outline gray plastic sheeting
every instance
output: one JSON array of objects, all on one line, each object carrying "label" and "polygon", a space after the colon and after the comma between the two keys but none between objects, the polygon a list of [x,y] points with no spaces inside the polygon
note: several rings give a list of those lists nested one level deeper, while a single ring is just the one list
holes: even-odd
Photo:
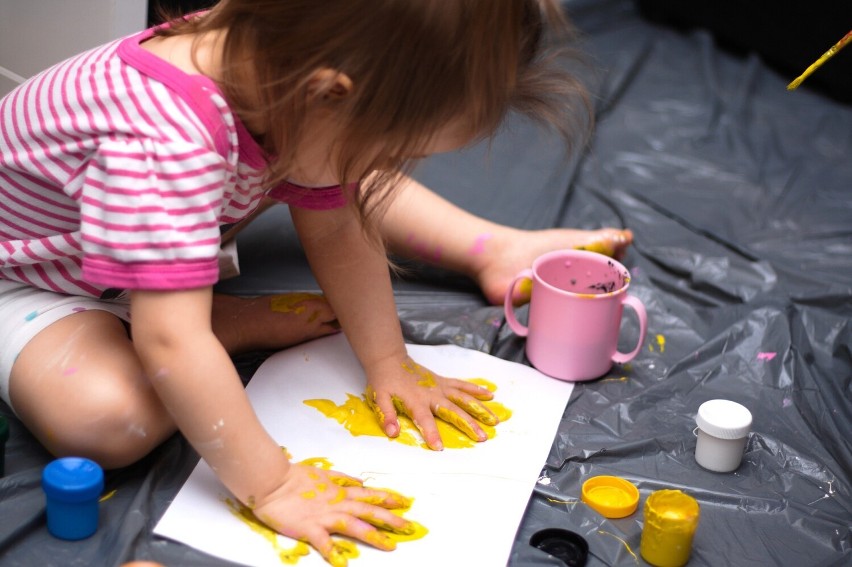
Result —
[{"label": "gray plastic sheeting", "polygon": [[[790,79],[771,72],[757,57],[736,58],[721,51],[706,32],[683,34],[644,22],[628,0],[568,1],[590,59],[586,71],[597,112],[596,133],[582,158],[566,166],[553,139],[514,119],[487,152],[482,146],[429,160],[417,175],[458,204],[496,221],[524,228],[626,226],[635,231],[636,243],[624,261],[632,273],[631,291],[644,301],[650,318],[647,345],[634,363],[576,387],[516,537],[510,566],[560,565],[559,561],[527,544],[537,530],[556,526],[582,534],[591,546],[589,565],[640,565],[641,508],[651,491],[676,487],[695,497],[702,508],[690,565],[836,566],[852,564],[851,430],[852,335],[852,109],[808,91],[807,85],[792,93],[784,89]],[[6,476],[0,482],[0,562],[4,565],[116,565],[132,559],[152,559],[171,566],[227,565],[179,544],[153,537],[150,533],[198,459],[178,435],[135,466],[107,474],[107,490],[116,492],[101,505],[102,526],[94,537],[76,544],[52,539],[46,532],[39,476],[49,457],[3,406],[13,433],[6,450]],[[501,308],[486,305],[469,281],[432,269],[415,270],[396,287],[406,338],[415,342],[457,344],[523,362],[523,343],[503,325]],[[239,238],[243,276],[221,284],[224,291],[249,294],[315,288],[283,209],[266,213]],[[705,471],[694,462],[694,417],[700,403],[713,398],[731,399],[748,407],[755,418],[741,468],[727,475]],[[638,485],[641,495],[639,511],[623,520],[606,520],[578,500],[582,481],[599,474],[623,476]],[[237,361],[245,377],[264,359],[261,353]],[[476,499],[496,495],[473,495],[464,510],[475,522]],[[624,324],[624,343],[636,335],[635,323],[629,317]]]}]

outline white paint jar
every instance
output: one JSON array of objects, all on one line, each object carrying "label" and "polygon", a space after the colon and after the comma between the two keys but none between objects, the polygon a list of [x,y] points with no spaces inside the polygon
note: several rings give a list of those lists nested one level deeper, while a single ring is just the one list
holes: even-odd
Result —
[{"label": "white paint jar", "polygon": [[697,438],[695,453],[696,462],[703,468],[716,472],[730,472],[738,468],[741,463],[743,452],[752,423],[752,416],[749,410],[741,404],[729,400],[717,399],[704,402],[699,408],[696,417],[697,428],[696,432]]}]

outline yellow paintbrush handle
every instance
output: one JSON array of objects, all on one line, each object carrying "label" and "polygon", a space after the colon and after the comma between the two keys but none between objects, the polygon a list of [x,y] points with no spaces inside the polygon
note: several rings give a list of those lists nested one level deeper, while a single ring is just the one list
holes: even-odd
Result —
[{"label": "yellow paintbrush handle", "polygon": [[846,45],[852,41],[852,31],[850,31],[839,41],[834,45],[817,60],[812,64],[798,77],[787,86],[787,90],[794,90],[809,76],[828,60],[838,52]]}]

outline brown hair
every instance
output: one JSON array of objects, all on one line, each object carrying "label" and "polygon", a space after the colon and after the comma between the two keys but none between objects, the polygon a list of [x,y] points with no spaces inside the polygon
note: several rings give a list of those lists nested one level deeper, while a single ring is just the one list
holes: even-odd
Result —
[{"label": "brown hair", "polygon": [[[309,97],[309,81],[318,69],[333,69],[349,77],[354,84],[350,95],[332,100],[343,131],[338,143],[338,170],[342,183],[363,182],[356,200],[363,221],[383,210],[395,179],[412,165],[408,159],[387,171],[383,166],[402,156],[417,156],[433,135],[453,121],[460,121],[472,141],[492,137],[509,110],[516,110],[558,131],[569,145],[590,117],[588,101],[579,82],[561,67],[546,45],[545,28],[567,35],[568,27],[555,0],[222,0],[203,17],[176,20],[159,35],[226,30],[219,83],[234,111],[246,122],[270,125],[258,138],[270,157],[267,181],[272,185],[284,180],[305,130],[303,117],[308,106],[320,97]],[[380,154],[370,163],[363,163],[363,147],[378,147]],[[584,112],[577,112],[573,105],[578,99],[585,104]],[[380,171],[365,182],[366,176],[374,170]],[[332,88],[334,80],[318,88]]]}]

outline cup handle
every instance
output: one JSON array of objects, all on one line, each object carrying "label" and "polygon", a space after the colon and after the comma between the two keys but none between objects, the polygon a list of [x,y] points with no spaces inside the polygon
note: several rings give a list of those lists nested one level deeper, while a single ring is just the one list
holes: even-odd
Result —
[{"label": "cup handle", "polygon": [[636,297],[629,294],[625,296],[624,304],[631,307],[636,313],[638,317],[640,326],[640,333],[637,345],[635,349],[628,353],[616,352],[612,359],[614,363],[622,364],[630,361],[636,357],[644,343],[647,329],[647,319],[646,310],[643,303]]},{"label": "cup handle", "polygon": [[528,334],[528,328],[519,322],[515,315],[513,301],[513,292],[518,282],[525,278],[532,279],[533,274],[531,269],[525,269],[515,276],[507,290],[504,299],[504,312],[507,322],[514,333],[525,338]]}]

